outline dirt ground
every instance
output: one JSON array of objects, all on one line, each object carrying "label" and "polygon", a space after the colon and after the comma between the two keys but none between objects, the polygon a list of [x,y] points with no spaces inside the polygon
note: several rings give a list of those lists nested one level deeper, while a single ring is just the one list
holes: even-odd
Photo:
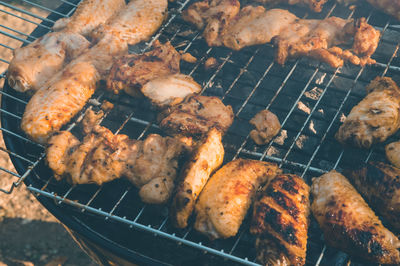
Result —
[{"label": "dirt ground", "polygon": [[[31,194],[22,186],[14,191],[11,195],[0,193],[0,266],[5,265],[44,265],[48,266],[61,265],[95,265],[95,263],[80,249],[60,223],[44,208],[38,203],[32,194]],[[22,20],[0,12],[0,24],[20,31],[24,33],[28,34],[35,28],[34,24],[27,23]],[[0,188],[8,188],[15,179],[12,175],[0,170]],[[7,154],[0,151],[0,167],[11,171],[15,171]],[[12,39],[0,34],[0,44],[4,44],[13,48],[21,46],[21,42]],[[46,12],[26,5],[21,6],[19,1],[10,0],[5,2],[20,6],[23,10],[29,10],[36,14],[40,14],[46,17]],[[0,58],[10,60],[12,56],[11,50],[0,46]],[[7,64],[1,62],[0,67],[0,74],[7,68]],[[43,0],[35,2],[45,3],[47,1],[54,6],[57,1],[53,0]],[[6,7],[0,5],[0,10],[12,11]],[[2,136],[0,136],[0,146],[4,147]],[[19,13],[19,15],[26,17],[24,14]],[[4,28],[0,29],[4,31],[8,31]],[[30,16],[29,19],[35,19]],[[4,81],[0,79],[1,84]]]}]

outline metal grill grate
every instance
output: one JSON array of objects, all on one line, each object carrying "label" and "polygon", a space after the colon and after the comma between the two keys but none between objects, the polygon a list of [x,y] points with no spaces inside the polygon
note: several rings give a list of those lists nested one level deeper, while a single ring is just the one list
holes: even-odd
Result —
[{"label": "metal grill grate", "polygon": [[[383,145],[370,150],[343,149],[333,138],[343,116],[365,95],[364,88],[376,75],[389,76],[400,82],[400,61],[397,57],[400,42],[400,25],[367,6],[351,10],[332,3],[327,5],[321,14],[309,14],[303,9],[290,10],[301,17],[322,18],[333,15],[345,18],[367,16],[368,22],[383,32],[379,47],[373,57],[378,63],[373,66],[362,68],[349,65],[339,69],[332,69],[313,60],[301,59],[280,66],[273,62],[273,47],[269,45],[246,48],[239,52],[233,52],[224,48],[208,48],[200,34],[181,19],[180,14],[190,1],[182,0],[170,4],[169,19],[150,42],[131,47],[132,52],[142,52],[148,49],[156,38],[163,42],[169,40],[179,50],[190,53],[199,59],[195,64],[182,63],[182,72],[192,75],[204,87],[203,94],[220,96],[226,104],[232,105],[236,117],[234,123],[224,138],[226,153],[226,162],[238,157],[242,157],[276,162],[286,171],[298,174],[310,183],[311,177],[320,175],[332,169],[342,169],[355,163],[384,159]],[[0,170],[16,176],[16,180],[10,188],[1,188],[2,192],[11,193],[14,187],[25,181],[29,190],[39,197],[50,198],[63,208],[74,213],[81,213],[82,220],[99,220],[117,227],[128,225],[121,230],[139,230],[159,239],[171,240],[175,248],[186,246],[194,252],[249,265],[255,264],[254,237],[248,233],[248,217],[244,222],[237,236],[231,239],[210,242],[198,234],[190,227],[184,230],[176,230],[169,223],[166,207],[147,206],[141,203],[134,187],[124,180],[118,180],[99,187],[94,185],[71,186],[63,182],[56,182],[43,162],[44,147],[27,139],[18,127],[28,98],[5,87],[2,93],[2,131],[8,149],[1,148],[1,152],[8,153],[18,171],[14,172],[0,166]],[[0,0],[0,11],[2,15],[38,28],[31,34],[6,24],[0,26],[0,46],[9,52],[22,45],[29,43],[49,31],[56,19],[71,15],[79,2],[73,0],[47,1],[52,4],[44,6],[42,1],[22,0],[20,5],[15,6]],[[117,133],[127,134],[131,137],[140,139],[151,133],[161,133],[155,122],[155,114],[149,103],[131,98],[116,96],[99,90],[85,108],[96,108],[96,103],[106,99],[117,106],[104,119],[103,124]],[[247,122],[261,109],[269,109],[278,116],[282,124],[282,131],[270,144],[260,147],[255,145],[249,138],[250,126]],[[312,221],[310,228],[307,264],[323,265],[332,260],[345,264],[350,260],[345,254],[324,246],[318,226]],[[211,71],[205,70],[203,64],[208,57],[215,57],[219,62],[219,67]],[[11,58],[11,53],[4,52],[5,56],[0,58],[0,66],[5,70]],[[73,131],[77,122],[82,118],[82,111],[66,129]],[[120,241],[120,245],[129,248],[129,244]],[[164,262],[170,263],[174,261],[164,257]],[[5,78],[5,71],[0,76],[2,82]]]}]

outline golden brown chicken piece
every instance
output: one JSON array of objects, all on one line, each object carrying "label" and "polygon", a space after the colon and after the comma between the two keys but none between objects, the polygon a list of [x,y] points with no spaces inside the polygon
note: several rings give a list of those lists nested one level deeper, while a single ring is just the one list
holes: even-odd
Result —
[{"label": "golden brown chicken piece", "polygon": [[273,163],[252,160],[238,159],[228,163],[217,171],[210,179],[200,195],[195,207],[197,216],[194,228],[212,239],[221,238],[226,238],[234,236],[237,232],[251,204],[253,196],[260,185],[269,181],[277,175],[280,171],[277,165]]},{"label": "golden brown chicken piece", "polygon": [[262,145],[266,144],[271,141],[272,138],[278,134],[281,128],[281,125],[276,115],[268,110],[262,110],[253,117],[249,122],[257,128],[250,132],[250,136],[254,141],[257,145]]},{"label": "golden brown chicken piece", "polygon": [[170,43],[168,42],[162,45],[157,41],[153,44],[153,48],[152,50],[141,55],[132,54],[124,56],[116,61],[113,65],[107,80],[107,88],[115,93],[119,93],[119,91],[123,90],[128,94],[135,96],[141,95],[140,89],[148,82],[152,79],[169,75],[179,73],[180,69],[180,55]]},{"label": "golden brown chicken piece", "polygon": [[309,192],[310,188],[301,178],[295,175],[281,174],[272,179],[268,185],[264,187],[259,199],[254,203],[252,223],[250,231],[258,236],[256,241],[257,255],[258,261],[264,265],[304,265],[306,260],[307,238],[310,211]]},{"label": "golden brown chicken piece", "polygon": [[226,27],[235,16],[239,13],[240,7],[240,2],[237,0],[205,0],[203,1],[196,2],[183,12],[182,16],[184,20],[189,22],[193,24],[200,30],[204,28],[203,35],[206,41],[209,46],[221,46],[222,42],[221,37]]},{"label": "golden brown chicken piece", "polygon": [[234,116],[231,106],[227,106],[218,98],[216,97],[197,95],[186,97],[184,101],[163,111],[159,116],[160,126],[164,131],[171,135],[180,135],[198,138],[207,133],[211,128],[215,127],[223,133],[226,132],[233,122]]},{"label": "golden brown chicken piece", "polygon": [[392,163],[395,167],[400,168],[400,141],[396,141],[398,142],[393,142],[387,145],[386,144],[385,150],[387,159]]},{"label": "golden brown chicken piece", "polygon": [[387,264],[394,264],[398,265],[400,262],[400,253],[398,249],[400,246],[400,241],[394,234],[384,227],[379,219],[346,178],[336,171],[332,171],[318,178],[314,178],[311,190],[313,201],[311,206],[312,212],[319,224],[324,234],[324,238],[326,243],[353,256],[376,263]]},{"label": "golden brown chicken piece", "polygon": [[387,77],[377,77],[366,88],[368,95],[359,103],[353,108],[343,124],[339,129],[335,136],[337,140],[343,144],[347,144],[362,148],[369,148],[374,144],[385,141],[390,136],[394,134],[400,127],[400,89],[392,79]]},{"label": "golden brown chicken piece", "polygon": [[324,4],[329,1],[327,0],[255,0],[258,2],[265,4],[270,4],[272,5],[284,3],[282,4],[297,5],[305,6],[309,8],[315,12],[321,12]]},{"label": "golden brown chicken piece", "polygon": [[192,156],[190,161],[184,166],[182,176],[172,203],[170,215],[175,226],[179,228],[186,228],[188,220],[194,209],[195,203],[197,199],[207,182],[212,173],[221,166],[224,156],[224,149],[222,143],[222,135],[220,131],[214,128],[212,128],[204,139],[197,147]]},{"label": "golden brown chicken piece", "polygon": [[378,214],[384,217],[391,226],[396,232],[400,232],[400,169],[386,164],[382,162],[370,162],[365,166],[353,171],[348,171],[347,176],[354,186]]},{"label": "golden brown chicken piece", "polygon": [[[124,29],[128,32],[145,23],[145,17],[150,18],[144,28],[142,36],[139,31],[133,37],[133,39],[126,39],[132,35],[118,36],[107,35],[93,47],[66,66],[64,70],[56,75],[32,97],[27,106],[21,123],[21,127],[28,136],[34,140],[39,142],[44,143],[51,134],[57,131],[82,109],[85,104],[92,95],[96,87],[96,83],[108,72],[112,65],[114,57],[119,55],[127,51],[127,44],[135,41],[148,39],[159,27],[163,20],[167,6],[167,0],[158,0],[146,1],[132,0],[128,5],[127,9],[121,11],[119,17],[114,18],[117,20],[121,16],[121,21],[130,26]],[[164,10],[160,10],[160,6],[165,6]],[[122,30],[117,33],[121,34]]]}]

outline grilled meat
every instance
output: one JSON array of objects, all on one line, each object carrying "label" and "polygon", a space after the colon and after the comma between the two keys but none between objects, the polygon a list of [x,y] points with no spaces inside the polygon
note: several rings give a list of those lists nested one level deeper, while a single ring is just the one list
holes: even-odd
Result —
[{"label": "grilled meat", "polygon": [[232,123],[234,118],[233,112],[231,106],[226,106],[218,97],[195,95],[186,97],[182,103],[171,107],[165,110],[159,115],[160,127],[170,135],[180,135],[194,137],[200,137],[208,132],[211,128],[215,127],[224,133],[226,132]]},{"label": "grilled meat", "polygon": [[387,145],[386,144],[385,150],[387,159],[395,166],[398,168],[400,168],[400,141],[396,141],[398,142],[393,142]]},{"label": "grilled meat", "polygon": [[254,125],[257,128],[250,132],[250,136],[254,141],[257,145],[262,145],[266,144],[271,141],[272,138],[278,134],[281,128],[281,125],[276,115],[268,110],[263,110],[258,113],[250,120],[250,124]]},{"label": "grilled meat", "polygon": [[221,46],[222,42],[221,37],[223,34],[227,24],[239,13],[240,7],[240,2],[237,0],[205,0],[203,1],[196,2],[183,12],[182,16],[184,20],[189,22],[193,24],[200,30],[204,28],[203,35],[206,41],[209,46]]},{"label": "grilled meat", "polygon": [[384,217],[394,230],[400,233],[400,169],[381,162],[369,162],[366,166],[356,170],[348,172],[347,176],[354,186],[378,214]]},{"label": "grilled meat", "polygon": [[368,95],[357,105],[353,108],[343,124],[339,129],[335,136],[338,141],[344,144],[348,144],[363,148],[368,148],[372,145],[384,141],[398,130],[400,126],[400,89],[392,79],[387,77],[377,77],[366,88]]},{"label": "grilled meat", "polygon": [[226,238],[234,236],[237,232],[251,204],[252,199],[258,187],[275,177],[280,171],[276,164],[252,160],[238,159],[228,163],[217,171],[210,179],[200,195],[195,207],[197,216],[194,228],[212,239],[221,238]]},{"label": "grilled meat", "polygon": [[383,226],[379,219],[346,178],[336,171],[332,171],[318,178],[314,178],[311,189],[313,200],[311,207],[314,216],[318,222],[324,234],[324,238],[326,243],[347,253],[353,256],[376,263],[387,264],[400,264],[400,253],[398,249],[400,246],[400,241],[396,236]]},{"label": "grilled meat", "polygon": [[[386,13],[393,16],[395,18],[399,20],[400,20],[400,1],[398,0],[365,0],[369,3],[374,7],[381,10]],[[337,0],[337,2],[348,5],[353,4],[358,1],[356,0]]]},{"label": "grilled meat", "polygon": [[268,185],[264,187],[260,197],[254,204],[252,223],[250,232],[257,235],[256,245],[258,261],[265,265],[305,265],[307,242],[307,235],[310,209],[309,196],[309,186],[299,177],[295,175],[286,175],[282,174],[275,177]]},{"label": "grilled meat", "polygon": [[141,95],[140,89],[148,82],[152,79],[169,75],[179,73],[180,69],[180,55],[170,43],[168,42],[163,45],[156,41],[153,46],[152,50],[141,55],[134,54],[123,56],[114,63],[107,81],[107,87],[115,93],[119,93],[119,91],[123,90],[128,94],[135,96]]},{"label": "grilled meat", "polygon": [[182,175],[182,179],[179,184],[175,195],[173,201],[170,214],[175,226],[179,228],[183,228],[187,226],[187,221],[194,209],[195,203],[197,199],[207,182],[212,173],[221,166],[224,156],[224,149],[221,141],[222,135],[220,131],[214,128],[212,128],[207,135],[194,152],[190,160],[184,168]]},{"label": "grilled meat", "polygon": [[327,0],[255,0],[258,2],[265,4],[270,4],[272,5],[284,3],[282,4],[297,5],[305,6],[309,8],[315,12],[321,12],[324,4],[329,1]]}]

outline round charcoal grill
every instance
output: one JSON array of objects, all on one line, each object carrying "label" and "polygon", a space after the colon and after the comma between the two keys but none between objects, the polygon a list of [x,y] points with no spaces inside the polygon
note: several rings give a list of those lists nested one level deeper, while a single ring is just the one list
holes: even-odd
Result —
[{"label": "round charcoal grill", "polygon": [[[298,7],[289,7],[290,11],[301,17],[322,19],[328,16],[351,18],[366,17],[371,25],[382,31],[382,37],[378,48],[373,57],[378,64],[363,68],[347,65],[339,69],[334,69],[315,61],[302,58],[282,66],[273,62],[274,49],[270,44],[246,48],[237,53],[225,48],[209,48],[199,32],[182,20],[180,14],[192,1],[180,0],[169,4],[169,16],[163,26],[150,41],[131,48],[131,52],[143,52],[149,50],[154,40],[169,41],[179,50],[190,53],[199,59],[193,64],[182,62],[182,72],[190,75],[204,87],[203,94],[217,96],[233,107],[236,120],[223,139],[226,152],[225,163],[237,157],[277,162],[285,172],[297,173],[310,184],[312,177],[320,175],[332,169],[342,169],[371,160],[385,160],[383,145],[379,145],[370,150],[344,149],[333,138],[343,118],[357,102],[365,96],[365,87],[375,76],[389,76],[400,83],[400,61],[397,57],[400,38],[400,26],[398,22],[364,4],[352,10],[331,2],[326,5],[322,13],[316,15]],[[6,150],[0,150],[9,154],[16,169],[16,173],[0,167],[0,170],[13,174],[17,179],[11,188],[2,188],[3,192],[12,193],[13,188],[23,182],[42,204],[70,229],[83,248],[105,265],[112,261],[120,263],[120,259],[140,264],[210,265],[256,264],[254,243],[255,239],[249,232],[249,216],[245,220],[236,236],[225,240],[210,241],[193,229],[192,224],[184,230],[177,230],[169,223],[167,206],[149,206],[141,202],[136,189],[127,180],[117,180],[100,186],[92,185],[72,186],[65,182],[57,182],[44,162],[44,147],[27,139],[19,126],[28,97],[13,90],[5,83],[2,93],[1,120]],[[87,108],[98,108],[98,103],[104,100],[114,103],[115,107],[101,123],[116,133],[126,134],[133,138],[141,139],[152,133],[162,133],[155,123],[156,115],[149,102],[125,96],[116,96],[99,89],[86,106],[64,129],[75,131],[77,122]],[[26,45],[49,31],[54,21],[62,17],[71,15],[80,1],[76,0],[63,0],[56,10],[26,0],[22,0],[27,4],[48,11],[50,16],[45,18],[0,0],[0,11],[8,16],[24,19],[24,23],[36,23],[37,29],[22,39],[20,32],[1,24],[0,34]],[[317,223],[312,219],[310,224],[307,264],[312,265],[360,265],[345,254],[325,245]],[[282,123],[281,133],[268,145],[257,147],[249,137],[251,127],[248,122],[256,113],[264,109],[272,110]],[[208,57],[215,57],[220,64],[215,70],[205,70],[204,63]],[[18,11],[41,21],[41,23],[17,16]],[[6,50],[18,48],[0,43]],[[2,58],[1,62],[8,64],[10,58]],[[387,141],[398,139],[398,134]],[[5,79],[5,73],[1,73],[0,79]]]}]

